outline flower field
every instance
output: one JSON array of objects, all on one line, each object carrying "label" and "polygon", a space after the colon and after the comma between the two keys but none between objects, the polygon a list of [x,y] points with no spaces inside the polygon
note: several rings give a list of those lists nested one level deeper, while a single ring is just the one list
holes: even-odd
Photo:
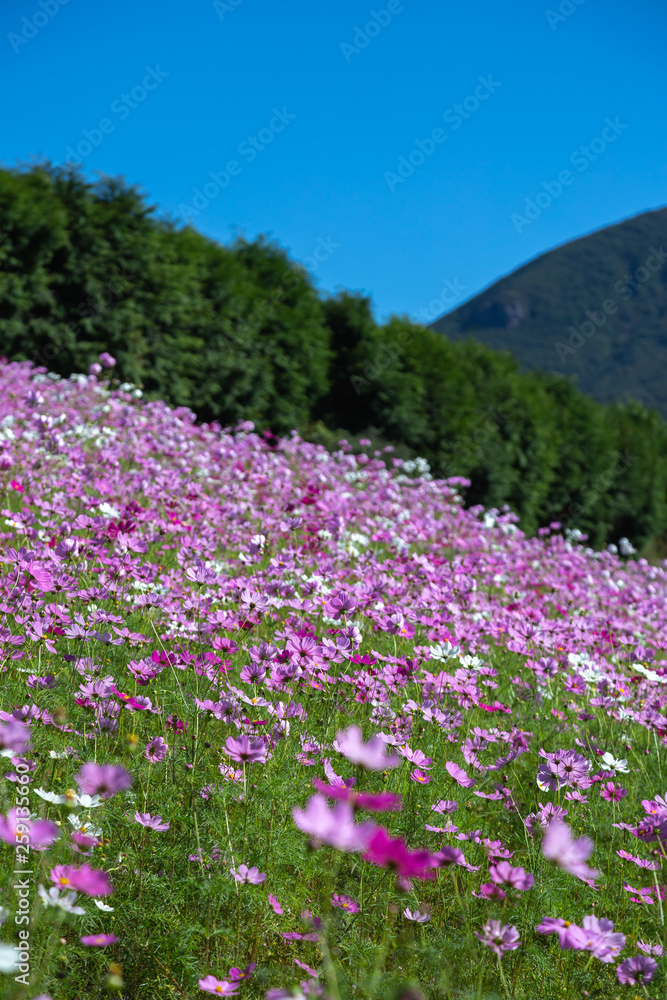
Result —
[{"label": "flower field", "polygon": [[454,1000],[665,997],[667,786],[661,763],[667,736],[667,571],[611,551],[594,552],[554,523],[526,539],[511,512],[463,508],[464,479],[435,480],[383,452],[354,455],[345,441],[334,454],[301,439],[195,422],[192,412],[141,400],[133,387],[111,381],[113,359],[104,354],[89,375],[62,380],[26,363],[0,364],[0,751],[2,755],[0,996],[13,1000],[201,997],[450,998]]}]

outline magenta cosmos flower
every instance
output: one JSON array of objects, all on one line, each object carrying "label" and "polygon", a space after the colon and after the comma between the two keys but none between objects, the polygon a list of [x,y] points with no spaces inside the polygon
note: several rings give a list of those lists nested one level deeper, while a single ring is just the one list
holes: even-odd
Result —
[{"label": "magenta cosmos flower", "polygon": [[585,863],[594,850],[594,843],[588,836],[573,840],[568,824],[558,821],[552,821],[547,828],[542,843],[542,851],[543,855],[557,864],[565,871],[582,879],[594,879],[599,876],[600,872],[590,868]]},{"label": "magenta cosmos flower", "polygon": [[350,897],[342,894],[334,894],[331,902],[334,907],[338,908],[350,913],[357,913],[361,911],[358,903]]},{"label": "magenta cosmos flower", "polygon": [[284,913],[282,907],[275,894],[269,894],[268,901],[273,910],[276,915],[283,915]]},{"label": "magenta cosmos flower", "polygon": [[219,980],[212,975],[206,977],[198,980],[199,989],[205,992],[220,996],[228,996],[237,992],[239,988],[238,983],[231,983],[225,980]]},{"label": "magenta cosmos flower", "polygon": [[224,752],[233,760],[239,763],[249,762],[266,763],[266,746],[262,739],[255,739],[251,741],[249,737],[244,734],[237,739],[231,736],[227,738],[225,745],[226,748]]},{"label": "magenta cosmos flower", "polygon": [[237,982],[245,981],[251,977],[256,967],[256,963],[252,962],[242,969],[235,967],[230,968],[228,975],[230,980]]},{"label": "magenta cosmos flower", "polygon": [[404,841],[400,838],[392,839],[384,828],[377,828],[369,840],[366,853],[362,855],[364,859],[380,867],[388,867],[394,869],[399,877],[404,880],[414,877],[423,879],[432,877],[432,872],[428,871],[434,866],[434,860],[428,851],[410,851]]},{"label": "magenta cosmos flower", "polygon": [[80,938],[81,943],[86,946],[91,946],[104,947],[116,943],[119,939],[115,934],[112,933],[108,934],[88,935]]},{"label": "magenta cosmos flower", "polygon": [[621,984],[636,985],[651,981],[653,978],[657,969],[657,964],[654,959],[647,956],[634,956],[623,961],[616,969],[618,979]]},{"label": "magenta cosmos flower", "polygon": [[245,864],[240,864],[237,870],[233,868],[230,871],[236,881],[240,883],[260,884],[264,882],[266,878],[266,873],[260,873],[256,866],[249,867]]},{"label": "magenta cosmos flower", "polygon": [[163,832],[170,829],[170,824],[162,821],[162,817],[160,815],[152,816],[148,813],[140,813],[136,810],[134,817],[135,821],[144,827],[152,829],[157,832]]},{"label": "magenta cosmos flower", "polygon": [[133,782],[133,777],[122,766],[109,764],[100,765],[94,762],[87,762],[82,767],[80,772],[75,776],[75,780],[84,794],[92,795],[99,794],[106,799],[123,790],[130,788]]},{"label": "magenta cosmos flower", "polygon": [[147,744],[143,755],[152,763],[161,762],[166,758],[168,750],[168,745],[162,737],[156,737]]},{"label": "magenta cosmos flower", "polygon": [[352,725],[345,731],[339,731],[333,747],[351,762],[362,766],[369,770],[378,771],[398,766],[400,762],[398,755],[394,753],[388,755],[386,744],[377,736],[373,737],[364,745],[362,731],[359,726]]},{"label": "magenta cosmos flower", "polygon": [[510,925],[501,925],[500,920],[489,920],[483,925],[481,934],[475,931],[475,936],[486,946],[492,948],[495,954],[501,957],[504,952],[518,948],[521,944],[517,927]]},{"label": "magenta cosmos flower", "polygon": [[402,800],[400,795],[389,791],[374,793],[355,792],[352,788],[342,785],[329,785],[318,778],[313,778],[313,786],[329,798],[350,803],[355,810],[360,810],[376,812],[387,811],[396,811],[401,809]]}]

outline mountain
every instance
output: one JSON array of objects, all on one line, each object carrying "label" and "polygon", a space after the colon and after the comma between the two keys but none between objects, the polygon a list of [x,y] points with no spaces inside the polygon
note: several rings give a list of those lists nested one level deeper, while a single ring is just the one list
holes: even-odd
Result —
[{"label": "mountain", "polygon": [[544,254],[508,275],[431,325],[452,340],[473,337],[485,345],[511,352],[523,367],[574,376],[580,390],[605,403],[632,397],[667,418],[667,208],[642,214],[573,241]]}]

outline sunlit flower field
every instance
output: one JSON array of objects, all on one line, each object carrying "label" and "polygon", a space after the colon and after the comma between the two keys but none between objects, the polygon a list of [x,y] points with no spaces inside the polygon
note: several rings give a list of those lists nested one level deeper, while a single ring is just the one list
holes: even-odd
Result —
[{"label": "sunlit flower field", "polygon": [[622,549],[595,553],[555,522],[528,540],[510,511],[464,509],[465,479],[438,481],[365,442],[367,454],[355,455],[344,440],[334,455],[293,435],[280,440],[246,423],[234,428],[197,424],[192,412],[142,400],[134,387],[113,382],[113,359],[104,354],[88,374],[61,380],[27,364],[0,364],[0,752],[2,756],[0,996],[15,1000],[121,997],[136,1000],[232,995],[244,998],[450,998],[454,1000],[665,997],[667,786],[661,763],[667,736],[667,572]]}]

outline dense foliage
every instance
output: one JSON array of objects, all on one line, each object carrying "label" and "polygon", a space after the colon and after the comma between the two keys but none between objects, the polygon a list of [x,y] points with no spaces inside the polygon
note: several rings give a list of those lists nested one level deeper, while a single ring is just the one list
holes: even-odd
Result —
[{"label": "dense foliage", "polygon": [[557,529],[527,539],[513,514],[463,508],[456,481],[405,475],[405,464],[340,448],[333,453],[293,435],[267,440],[246,421],[231,432],[109,384],[112,359],[105,352],[91,374],[63,380],[25,363],[0,364],[0,991],[1,1000],[167,1000],[229,995],[247,1000],[553,1000],[665,997],[667,806],[661,760],[667,737],[667,561],[661,567],[580,546]]},{"label": "dense foliage", "polygon": [[44,364],[62,375],[85,370],[101,350],[115,355],[119,378],[142,387],[145,396],[192,408],[199,418],[229,425],[247,418],[281,435],[298,428],[307,437],[332,444],[342,435],[381,438],[403,448],[400,454],[425,459],[436,475],[463,475],[471,480],[466,502],[516,510],[526,532],[553,521],[585,532],[595,547],[626,537],[640,548],[661,535],[667,526],[667,427],[636,403],[602,406],[580,394],[567,380],[537,373],[522,373],[512,357],[470,341],[455,344],[426,328],[396,316],[383,326],[375,322],[368,299],[358,294],[319,295],[308,275],[279,247],[262,239],[224,247],[194,231],[157,218],[138,191],[110,178],[91,186],[78,175],[46,166],[0,172],[0,349],[8,358]]}]

